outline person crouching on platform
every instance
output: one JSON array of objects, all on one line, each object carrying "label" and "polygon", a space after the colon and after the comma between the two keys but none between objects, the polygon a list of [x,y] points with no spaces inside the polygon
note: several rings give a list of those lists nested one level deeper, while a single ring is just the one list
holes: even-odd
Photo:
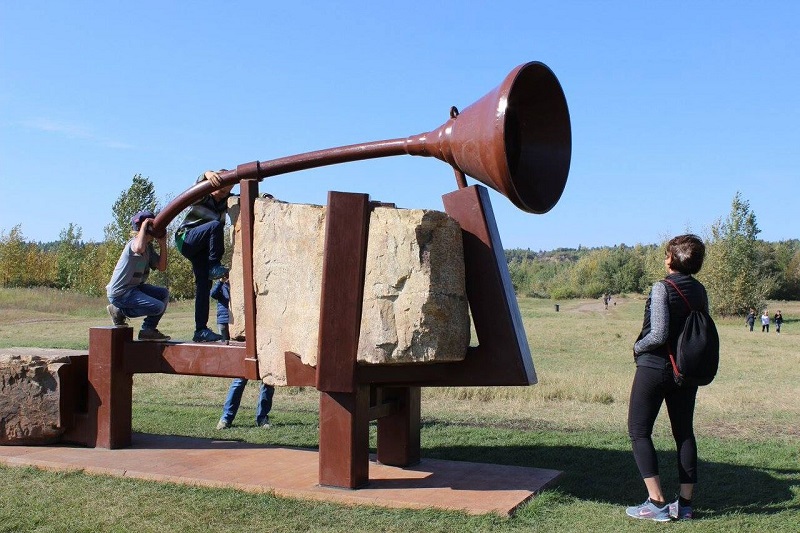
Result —
[{"label": "person crouching on platform", "polygon": [[160,252],[156,252],[152,242],[154,238],[149,231],[156,216],[150,211],[140,211],[132,217],[131,222],[134,236],[125,246],[116,265],[110,281],[106,288],[109,301],[107,308],[114,326],[126,327],[128,318],[145,317],[138,335],[138,340],[157,341],[167,341],[171,337],[162,333],[156,328],[166,309],[169,299],[169,290],[165,287],[156,286],[145,283],[152,268],[162,271],[167,269],[167,255],[166,236],[156,238]]}]

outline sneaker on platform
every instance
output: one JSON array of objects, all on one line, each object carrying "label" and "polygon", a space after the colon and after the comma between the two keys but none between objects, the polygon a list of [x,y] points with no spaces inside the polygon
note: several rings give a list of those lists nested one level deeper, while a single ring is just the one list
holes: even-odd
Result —
[{"label": "sneaker on platform", "polygon": [[168,341],[171,337],[162,333],[157,329],[141,329],[138,335],[138,340],[147,341]]},{"label": "sneaker on platform", "polygon": [[214,332],[208,328],[205,328],[200,330],[195,331],[193,338],[193,342],[216,342],[222,340],[222,336]]},{"label": "sneaker on platform", "polygon": [[109,304],[106,308],[108,312],[112,319],[113,325],[116,327],[127,327],[127,317],[123,314],[121,310],[112,304]]}]

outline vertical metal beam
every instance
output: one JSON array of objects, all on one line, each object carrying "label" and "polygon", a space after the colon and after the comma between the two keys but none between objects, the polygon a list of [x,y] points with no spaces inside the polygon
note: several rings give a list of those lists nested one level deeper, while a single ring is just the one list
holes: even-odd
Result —
[{"label": "vertical metal beam", "polygon": [[380,401],[398,402],[399,410],[393,414],[377,419],[377,460],[382,464],[401,467],[409,466],[419,463],[421,458],[421,443],[420,430],[421,408],[421,388],[417,386],[410,387],[380,387]]},{"label": "vertical metal beam", "polygon": [[369,424],[369,385],[359,385],[356,381],[357,352],[361,317],[369,216],[368,195],[329,192],[327,212],[320,312],[318,356],[316,381],[320,396],[320,426],[319,481],[321,485],[341,487],[354,489],[366,485],[369,478],[368,430]]},{"label": "vertical metal beam", "polygon": [[89,349],[88,372],[89,389],[88,410],[88,446],[112,449],[127,447],[131,445],[132,407],[132,379],[133,375],[124,371],[124,343],[132,342],[133,328],[92,327],[89,332]]},{"label": "vertical metal beam", "polygon": [[260,379],[257,355],[256,298],[253,279],[254,213],[254,206],[255,200],[258,196],[258,181],[253,179],[247,179],[240,182],[240,216],[242,247],[242,273],[245,325],[245,366],[248,379]]},{"label": "vertical metal beam", "polygon": [[358,385],[353,393],[320,392],[319,481],[319,485],[355,489],[368,485],[369,479],[369,385]]},{"label": "vertical metal beam", "polygon": [[355,374],[364,284],[369,216],[369,202],[367,194],[329,192],[326,221],[319,331],[317,371],[317,389],[327,392],[354,392],[356,380]]}]

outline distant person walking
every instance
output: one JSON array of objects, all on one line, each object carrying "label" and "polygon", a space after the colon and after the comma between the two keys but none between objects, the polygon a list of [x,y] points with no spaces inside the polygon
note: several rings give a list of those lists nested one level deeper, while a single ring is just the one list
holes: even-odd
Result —
[{"label": "distant person walking", "polygon": [[749,330],[752,332],[754,327],[755,321],[755,310],[752,308],[750,308],[749,312],[746,318],[746,325],[749,326]]},{"label": "distant person walking", "polygon": [[[633,518],[667,522],[673,518],[692,519],[692,496],[697,479],[697,446],[693,428],[693,418],[698,387],[686,384],[678,385],[675,381],[669,357],[670,351],[674,351],[689,311],[686,304],[676,290],[665,281],[658,281],[653,286],[646,302],[642,329],[633,348],[636,369],[629,402],[628,427],[634,458],[648,493],[648,498],[643,504],[626,508],[626,514]],[[695,309],[709,309],[706,288],[692,276],[702,268],[706,247],[697,235],[681,235],[669,240],[665,253],[666,280],[676,284]],[[672,432],[677,449],[677,463],[680,486],[678,499],[671,504],[667,502],[661,487],[657,455],[652,438],[652,431],[662,403],[666,404]]]},{"label": "distant person walking", "polygon": [[770,319],[766,309],[765,309],[762,314],[761,316],[762,332],[769,332]]},{"label": "distant person walking", "polygon": [[774,316],[775,330],[777,334],[780,334],[781,328],[781,327],[783,320],[782,314],[780,310],[777,310],[777,311]]}]

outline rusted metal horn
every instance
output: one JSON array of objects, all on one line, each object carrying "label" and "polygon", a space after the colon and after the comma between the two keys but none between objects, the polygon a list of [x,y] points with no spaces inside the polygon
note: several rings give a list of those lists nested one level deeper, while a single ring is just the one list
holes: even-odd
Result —
[{"label": "rusted metal horn", "polygon": [[[451,112],[451,118],[436,130],[414,136],[327,149],[261,162],[257,161],[240,165],[234,170],[221,173],[222,183],[219,188],[237,183],[243,179],[258,179],[333,164],[405,154],[435,157],[506,196],[514,205],[526,212],[545,213],[557,203],[565,187],[571,159],[571,128],[568,108],[562,88],[552,71],[541,62],[531,62],[519,66],[510,72],[499,86],[462,111]],[[212,191],[214,187],[207,181],[195,185],[177,197],[160,212],[154,222],[153,231],[156,235],[163,234],[169,222],[185,208]]]}]

